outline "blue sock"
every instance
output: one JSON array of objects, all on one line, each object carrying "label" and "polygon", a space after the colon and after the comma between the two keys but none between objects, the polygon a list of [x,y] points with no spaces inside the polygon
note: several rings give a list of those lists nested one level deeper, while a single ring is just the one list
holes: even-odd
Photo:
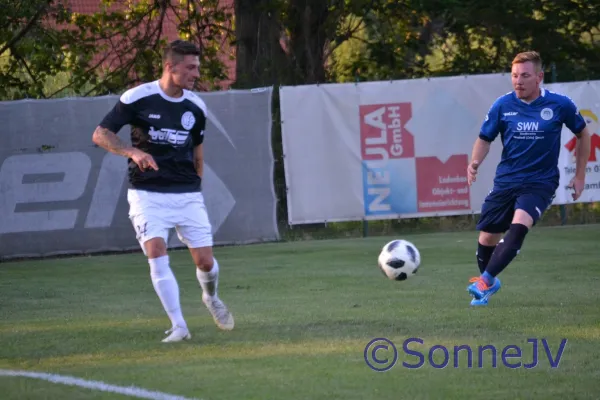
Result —
[{"label": "blue sock", "polygon": [[486,271],[481,275],[481,277],[488,286],[492,286],[494,284],[495,280],[495,279],[491,274]]}]

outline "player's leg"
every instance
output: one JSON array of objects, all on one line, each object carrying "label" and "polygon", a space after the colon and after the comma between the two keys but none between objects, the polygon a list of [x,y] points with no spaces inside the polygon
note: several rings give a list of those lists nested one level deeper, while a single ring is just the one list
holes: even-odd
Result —
[{"label": "player's leg", "polygon": [[477,261],[480,273],[484,273],[491,257],[495,250],[497,245],[502,237],[502,233],[493,233],[484,231],[480,231],[478,239],[478,247],[476,253]]},{"label": "player's leg", "polygon": [[190,247],[189,249],[196,268],[196,275],[199,283],[204,295],[212,297],[217,295],[218,280],[219,272],[219,266],[217,261],[214,257],[211,244],[206,245],[208,246],[196,247]]},{"label": "player's leg", "polygon": [[130,206],[129,216],[135,230],[137,238],[144,253],[148,258],[151,280],[156,293],[171,322],[171,328],[165,333],[169,334],[162,342],[175,342],[191,338],[180,304],[179,286],[171,269],[167,252],[167,243],[168,233],[171,226],[168,214],[160,211],[165,209],[156,205],[161,201],[158,194],[131,190],[127,192]]},{"label": "player's leg", "polygon": [[508,231],[499,245],[486,269],[486,274],[494,278],[498,276],[514,259],[519,253],[523,245],[525,239],[528,233],[537,222],[544,212],[552,202],[553,196],[553,192],[550,188],[548,191],[542,190],[537,190],[534,192],[526,192],[518,196],[515,205],[515,212]]},{"label": "player's leg", "polygon": [[218,295],[219,269],[219,264],[213,254],[213,242],[212,229],[201,192],[189,195],[189,200],[184,209],[183,218],[177,226],[178,237],[189,249],[196,268],[196,276],[202,291],[202,299],[218,327],[224,330],[231,330],[234,326],[233,316]]},{"label": "player's leg", "polygon": [[489,284],[484,278],[486,267],[493,256],[501,239],[503,233],[508,229],[514,213],[514,190],[502,190],[494,189],[486,198],[482,207],[482,212],[476,228],[480,231],[478,239],[477,259],[480,275],[470,279],[470,284],[466,289],[473,297],[472,305],[481,305],[477,302],[485,298],[484,302],[487,303],[487,298],[499,290],[502,283],[498,280]]},{"label": "player's leg", "polygon": [[479,232],[478,243],[476,254],[480,274],[483,274],[492,255],[503,234],[507,229],[513,214],[514,194],[514,190],[502,190],[495,188],[486,197],[482,206],[481,214],[478,222],[476,228]]},{"label": "player's leg", "polygon": [[499,274],[508,266],[519,253],[527,234],[533,225],[533,218],[527,211],[517,208],[510,226],[503,239],[498,245],[484,272],[483,276],[487,284],[491,285]]},{"label": "player's leg", "polygon": [[151,282],[171,322],[171,328],[165,332],[168,336],[162,342],[177,342],[183,340],[191,339],[191,335],[188,328],[181,309],[179,286],[170,266],[167,250],[166,240],[162,237],[154,237],[143,243],[150,267]]},{"label": "player's leg", "polygon": [[216,324],[220,329],[227,330],[233,329],[234,325],[234,320],[232,315],[229,311],[227,307],[219,297],[217,293],[219,277],[219,263],[213,255],[212,247],[191,247],[190,251],[196,267],[196,273],[197,279],[202,289],[202,300],[211,314]]},{"label": "player's leg", "polygon": [[511,220],[513,216],[515,198],[512,190],[501,190],[495,189],[488,194],[482,206],[481,214],[478,222],[476,228],[479,232],[478,241],[478,245],[476,253],[480,275],[484,272],[491,257],[504,232],[508,229]]}]

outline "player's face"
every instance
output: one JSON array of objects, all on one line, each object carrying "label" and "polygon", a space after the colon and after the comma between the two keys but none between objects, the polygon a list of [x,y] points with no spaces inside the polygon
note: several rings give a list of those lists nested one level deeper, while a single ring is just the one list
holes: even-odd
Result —
[{"label": "player's face", "polygon": [[539,86],[543,78],[543,72],[536,72],[535,65],[531,62],[526,62],[512,65],[512,84],[518,98],[525,100],[527,100],[537,97]]},{"label": "player's face", "polygon": [[180,62],[173,65],[170,69],[172,79],[175,85],[185,89],[192,90],[196,81],[199,77],[199,68],[200,64],[198,56],[186,55]]}]

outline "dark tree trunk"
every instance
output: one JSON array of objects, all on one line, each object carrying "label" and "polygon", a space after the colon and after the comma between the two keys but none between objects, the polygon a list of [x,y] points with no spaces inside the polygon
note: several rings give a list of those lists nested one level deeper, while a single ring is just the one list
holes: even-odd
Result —
[{"label": "dark tree trunk", "polygon": [[290,53],[293,62],[294,84],[303,84],[322,83],[326,81],[325,58],[326,47],[335,32],[329,32],[331,23],[328,24],[329,10],[328,2],[323,0],[290,0],[289,13],[290,45]]},{"label": "dark tree trunk", "polygon": [[281,35],[281,24],[279,18],[279,13],[271,0],[235,0],[236,42],[236,88],[245,88],[280,84],[285,81],[284,76],[289,70],[287,57],[280,43]]}]

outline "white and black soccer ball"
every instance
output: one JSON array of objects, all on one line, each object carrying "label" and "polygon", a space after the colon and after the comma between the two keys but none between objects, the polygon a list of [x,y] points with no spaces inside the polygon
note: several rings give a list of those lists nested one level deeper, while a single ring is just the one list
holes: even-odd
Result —
[{"label": "white and black soccer ball", "polygon": [[400,240],[394,240],[386,244],[382,249],[378,258],[378,266],[386,277],[392,280],[403,281],[415,274],[420,266],[421,260],[420,252],[415,245],[408,241],[399,239]]}]

